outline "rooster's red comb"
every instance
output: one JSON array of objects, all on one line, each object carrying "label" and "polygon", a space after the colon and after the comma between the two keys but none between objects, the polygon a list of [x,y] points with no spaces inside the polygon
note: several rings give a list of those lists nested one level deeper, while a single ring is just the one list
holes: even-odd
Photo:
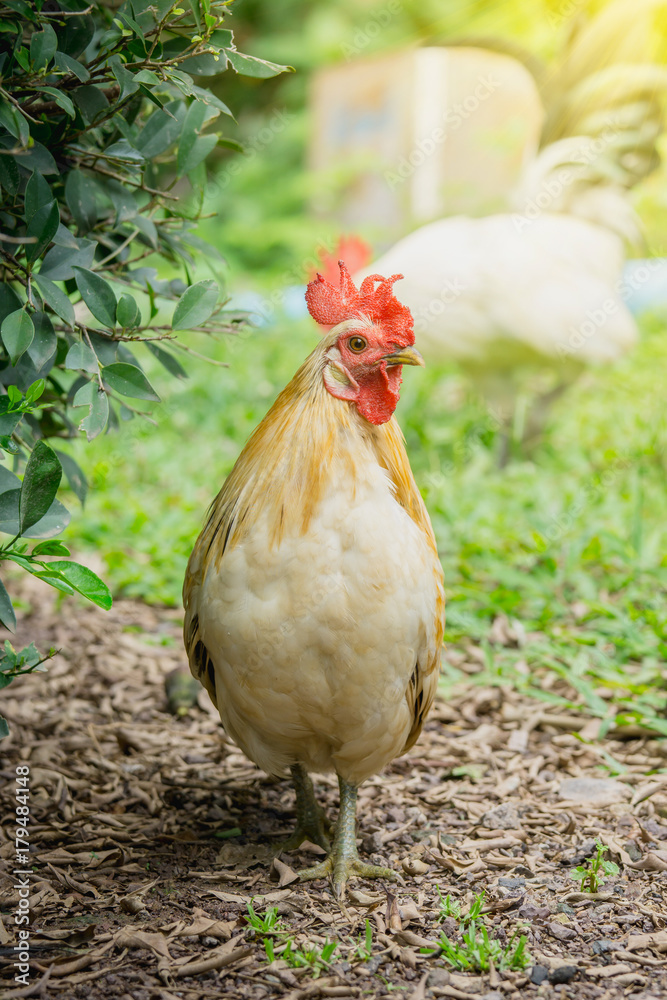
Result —
[{"label": "rooster's red comb", "polygon": [[338,289],[318,273],[315,279],[308,284],[305,296],[310,314],[319,324],[330,327],[352,318],[367,317],[374,323],[381,324],[387,334],[388,340],[402,347],[412,346],[414,341],[413,318],[408,308],[397,300],[393,293],[393,283],[403,277],[400,273],[387,278],[376,274],[366,277],[358,290],[343,261],[339,259],[340,283]]}]

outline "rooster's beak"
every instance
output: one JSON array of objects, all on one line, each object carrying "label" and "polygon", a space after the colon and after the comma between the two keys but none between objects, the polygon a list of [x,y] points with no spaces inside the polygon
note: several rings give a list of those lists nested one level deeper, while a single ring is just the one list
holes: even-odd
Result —
[{"label": "rooster's beak", "polygon": [[425,363],[423,357],[415,347],[407,347],[386,356],[384,359],[389,366],[406,364],[425,367]]}]

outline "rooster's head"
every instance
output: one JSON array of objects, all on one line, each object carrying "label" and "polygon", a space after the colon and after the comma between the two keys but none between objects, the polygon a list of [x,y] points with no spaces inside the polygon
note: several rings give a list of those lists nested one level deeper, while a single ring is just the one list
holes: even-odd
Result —
[{"label": "rooster's head", "polygon": [[424,365],[423,359],[414,346],[413,318],[408,308],[399,302],[393,294],[393,283],[403,277],[399,274],[386,278],[379,275],[368,275],[357,290],[342,259],[339,263],[340,283],[338,289],[319,274],[307,285],[306,300],[310,314],[318,323],[331,329],[332,344],[325,354],[324,385],[331,395],[354,403],[360,415],[371,423],[378,425],[390,420],[398,401],[403,364]]}]

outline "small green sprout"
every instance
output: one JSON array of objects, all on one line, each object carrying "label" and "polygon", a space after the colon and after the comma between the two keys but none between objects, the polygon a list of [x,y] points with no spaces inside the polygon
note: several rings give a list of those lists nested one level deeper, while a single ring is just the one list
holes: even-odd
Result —
[{"label": "small green sprout", "polygon": [[[247,921],[257,935],[261,936],[268,963],[283,959],[291,968],[310,968],[313,978],[317,978],[323,970],[328,969],[333,955],[337,947],[337,942],[326,942],[322,949],[315,948],[304,950],[295,948],[292,940],[285,941],[290,932],[278,915],[277,907],[268,907],[263,915],[256,913],[251,901],[247,906]],[[366,941],[372,941],[372,932],[367,920]]]},{"label": "small green sprout", "polygon": [[580,882],[580,891],[585,892],[596,893],[608,877],[619,873],[619,866],[615,863],[604,859],[604,854],[608,851],[608,847],[601,842],[599,838],[596,838],[596,853],[594,857],[588,859],[588,862],[570,870],[570,878]]},{"label": "small green sprout", "polygon": [[487,929],[482,921],[472,920],[466,929],[462,931],[462,943],[452,942],[443,934],[440,939],[439,945],[444,959],[456,969],[464,971],[488,972],[492,963],[497,970],[520,971],[532,963],[532,957],[526,950],[527,937],[516,930],[505,947],[499,941],[490,937]]},{"label": "small green sprout", "polygon": [[282,959],[292,968],[310,968],[313,978],[318,978],[322,971],[327,970],[337,946],[336,942],[326,942],[322,949],[314,948],[305,950],[293,948],[291,940],[279,954],[275,952],[275,957]]},{"label": "small green sprout", "polygon": [[517,930],[504,947],[499,940],[490,937],[481,913],[486,895],[482,892],[475,897],[467,913],[461,914],[461,904],[448,895],[444,898],[436,886],[441,903],[441,912],[438,919],[442,921],[448,917],[452,917],[460,922],[461,942],[451,940],[446,934],[442,932],[438,945],[442,957],[453,967],[462,971],[488,972],[492,964],[498,970],[520,971],[526,968],[533,960],[526,948],[527,937]]},{"label": "small green sprout", "polygon": [[440,913],[437,919],[440,923],[449,916],[459,920],[461,913],[461,907],[459,902],[451,898],[450,893],[444,898],[441,892],[439,886],[436,885],[436,890],[440,899]]},{"label": "small green sprout", "polygon": [[365,924],[365,932],[363,941],[360,937],[352,958],[357,958],[363,961],[368,961],[372,956],[373,933],[370,922],[367,917]]},{"label": "small green sprout", "polygon": [[269,907],[263,916],[256,912],[251,901],[247,905],[247,922],[251,926],[258,936],[267,934],[274,935],[287,934],[287,930],[278,914],[276,907]]}]

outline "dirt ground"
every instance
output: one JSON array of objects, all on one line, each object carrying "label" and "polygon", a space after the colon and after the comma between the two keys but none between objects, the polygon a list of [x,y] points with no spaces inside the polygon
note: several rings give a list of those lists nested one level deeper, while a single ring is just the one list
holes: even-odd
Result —
[{"label": "dirt ground", "polygon": [[[204,692],[188,714],[176,718],[167,711],[164,676],[184,662],[178,613],[121,601],[108,613],[71,602],[60,610],[39,606],[22,621],[16,644],[34,639],[39,649],[61,648],[46,673],[19,679],[1,694],[12,735],[0,745],[1,791],[0,996],[145,1000],[213,998],[395,997],[503,1000],[512,996],[654,1000],[667,997],[667,743],[637,733],[594,740],[599,723],[529,702],[507,689],[476,686],[474,649],[447,652],[468,667],[472,682],[436,706],[415,749],[361,788],[358,815],[361,852],[401,873],[398,883],[353,882],[345,905],[337,905],[324,881],[300,885],[295,873],[318,860],[314,846],[275,857],[294,820],[290,783],[265,775],[227,741]],[[524,970],[505,971],[498,961],[483,974],[454,969],[437,945],[443,934],[460,945],[465,922],[455,916],[457,902],[463,915],[482,891],[484,928],[501,946],[525,933],[531,959]],[[22,912],[15,842],[16,765],[29,766],[30,845],[29,888],[30,944],[28,986],[15,981],[16,914]],[[593,855],[598,836],[619,868],[596,893],[582,892],[569,871]],[[273,935],[253,929],[247,918],[250,900],[257,915],[277,909]],[[338,792],[332,776],[317,780],[320,799],[334,819]],[[323,963],[314,958],[334,942],[337,946]],[[450,895],[450,916],[445,916],[440,898]],[[309,965],[288,958],[310,953]],[[264,937],[275,945],[269,962]]]}]

